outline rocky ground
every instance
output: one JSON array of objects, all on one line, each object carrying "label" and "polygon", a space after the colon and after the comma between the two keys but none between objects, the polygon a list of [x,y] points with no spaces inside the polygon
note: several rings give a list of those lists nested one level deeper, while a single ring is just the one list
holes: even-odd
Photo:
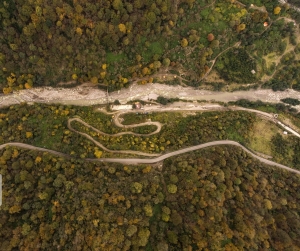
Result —
[{"label": "rocky ground", "polygon": [[[192,101],[199,100],[228,102],[231,101],[235,101],[239,99],[258,100],[265,102],[271,102],[276,103],[280,102],[280,99],[289,97],[292,98],[300,99],[300,93],[293,90],[288,90],[280,92],[275,92],[271,90],[255,90],[231,92],[218,92],[202,90],[198,90],[191,87],[174,86],[155,83],[143,85],[133,84],[128,88],[110,93],[107,98],[107,92],[93,87],[81,86],[73,88],[53,88],[49,87],[45,88],[35,88],[27,90],[22,90],[6,96],[0,96],[0,107],[16,104],[24,102],[57,103],[79,105],[88,106],[86,105],[103,104],[117,100],[124,104],[130,101],[138,99],[142,100],[155,99],[159,96],[163,96],[167,98],[178,98]],[[300,105],[298,108],[300,111]]]}]

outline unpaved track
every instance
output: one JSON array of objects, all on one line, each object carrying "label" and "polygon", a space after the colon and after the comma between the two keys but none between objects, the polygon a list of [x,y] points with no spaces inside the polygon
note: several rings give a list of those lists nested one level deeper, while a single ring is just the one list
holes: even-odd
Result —
[{"label": "unpaved track", "polygon": [[[209,147],[223,145],[231,145],[240,147],[249,154],[253,157],[266,164],[273,166],[298,174],[300,174],[300,171],[291,168],[263,158],[256,155],[243,146],[237,142],[228,140],[222,141],[215,141],[202,144],[186,148],[176,151],[162,155],[156,158],[150,159],[144,159],[134,158],[130,159],[118,158],[110,158],[94,159],[88,158],[84,160],[95,162],[109,162],[113,163],[132,164],[151,164],[159,162],[171,157],[197,150]],[[0,150],[6,147],[10,146],[24,148],[26,149],[39,151],[48,152],[61,157],[72,158],[70,155],[64,154],[59,152],[30,145],[22,143],[14,142],[10,142],[12,143],[8,143],[0,145]]]},{"label": "unpaved track", "polygon": [[[85,122],[80,118],[77,117],[68,119],[68,123],[67,125],[70,130],[81,135],[85,137],[101,148],[105,151],[113,153],[130,154],[134,154],[144,156],[160,156],[161,154],[144,153],[144,152],[128,150],[112,150],[107,148],[102,144],[89,135],[85,133],[75,130],[71,125],[72,121],[76,121],[91,129],[99,134],[112,137],[116,137],[128,134],[130,135],[141,136],[145,137],[159,133],[161,131],[162,125],[160,122],[146,122],[137,124],[125,125],[121,124],[119,120],[119,116],[128,113],[135,113],[135,111],[123,111],[108,113],[102,109],[101,112],[105,112],[107,114],[114,114],[114,118],[113,120],[116,126],[123,128],[134,128],[143,126],[148,125],[154,125],[158,128],[156,130],[148,134],[140,134],[132,132],[122,132],[114,134],[108,134],[101,131]],[[191,107],[188,107],[194,111],[203,111],[223,110],[221,111],[235,110],[239,111],[240,110],[254,113],[282,126],[296,136],[300,138],[299,134],[276,119],[271,114],[264,112],[252,109],[237,107],[225,108],[221,106],[216,106],[208,107],[204,110],[205,107],[195,104]],[[175,109],[176,107],[145,106],[144,110],[148,111],[165,112],[171,112],[178,111],[183,112],[192,111],[190,110],[184,110],[186,104],[182,102],[178,102],[174,104],[177,104],[179,109]],[[180,106],[183,105],[183,108]]]},{"label": "unpaved track", "polygon": [[[148,136],[157,133],[161,130],[161,124],[158,122],[148,122],[130,126],[131,128],[138,127],[146,125],[150,125],[153,124],[157,126],[157,130],[149,134],[139,134],[132,132],[122,132],[115,134],[107,134],[93,127],[79,118],[72,118],[68,120],[68,124],[67,125],[69,129],[70,130],[83,136],[91,141],[96,145],[101,148],[105,151],[113,153],[128,154],[133,154],[150,157],[157,156],[161,155],[162,154],[157,154],[147,153],[139,151],[127,150],[112,150],[107,148],[102,144],[94,139],[94,138],[87,134],[76,130],[71,126],[71,121],[76,121],[82,124],[100,134],[108,136],[116,137],[128,134],[139,136]],[[124,127],[123,124],[122,127]]]},{"label": "unpaved track", "polygon": [[52,154],[57,155],[61,157],[70,158],[71,156],[60,152],[49,149],[38,147],[31,145],[23,143],[17,142],[11,142],[7,143],[0,145],[0,150],[1,150],[5,148],[10,146],[11,147],[17,147],[26,149],[31,150],[37,151],[48,152]]}]

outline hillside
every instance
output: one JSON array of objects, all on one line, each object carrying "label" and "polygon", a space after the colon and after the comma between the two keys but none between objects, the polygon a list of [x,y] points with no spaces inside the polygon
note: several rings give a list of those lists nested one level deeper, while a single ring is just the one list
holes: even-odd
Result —
[{"label": "hillside", "polygon": [[119,89],[134,81],[141,83],[152,82],[198,86],[205,84],[209,88],[224,89],[227,84],[238,84],[239,88],[246,88],[245,83],[255,87],[261,80],[265,88],[282,89],[292,87],[299,90],[297,67],[299,58],[299,29],[298,25],[299,15],[293,8],[287,9],[276,1],[257,1],[245,0],[241,2],[224,0],[163,0],[149,1],[145,0],[81,1],[58,0],[54,1],[0,1],[0,88],[6,95],[15,90],[40,86],[56,86],[60,83],[64,83],[69,87],[86,82],[109,91]]},{"label": "hillside", "polygon": [[[68,160],[45,153],[27,151],[18,149],[7,149],[0,152],[1,167],[4,185],[3,190],[4,200],[1,208],[0,229],[1,250],[26,250],[30,249],[41,250],[59,249],[78,250],[241,250],[298,250],[300,246],[299,239],[300,220],[299,215],[299,176],[264,165],[254,160],[237,147],[215,147],[206,150],[184,155],[165,161],[161,169],[159,165],[151,166],[127,166],[98,163],[84,163],[79,160]],[[14,151],[13,156],[9,156],[8,151]]]}]

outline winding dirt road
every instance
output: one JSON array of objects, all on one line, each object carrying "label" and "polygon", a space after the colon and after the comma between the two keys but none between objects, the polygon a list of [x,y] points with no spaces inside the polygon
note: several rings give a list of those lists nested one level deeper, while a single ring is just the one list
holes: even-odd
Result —
[{"label": "winding dirt road", "polygon": [[[89,135],[85,133],[75,130],[71,125],[72,121],[76,121],[82,124],[96,132],[103,135],[107,136],[116,137],[128,134],[139,136],[149,136],[159,132],[161,129],[161,124],[158,122],[149,122],[138,124],[127,126],[123,125],[118,122],[117,125],[121,125],[121,127],[128,127],[133,128],[142,126],[147,125],[153,125],[157,126],[157,128],[154,132],[147,134],[140,134],[132,132],[122,132],[114,134],[107,134],[95,128],[82,120],[83,119],[77,118],[72,118],[68,120],[68,124],[67,125],[69,129],[70,130],[83,136],[87,138],[95,144],[104,150],[108,152],[114,153],[129,154],[134,154],[144,156],[150,156],[148,157],[158,156],[162,154],[157,154],[147,153],[139,151],[127,150],[112,150],[107,148],[102,144],[94,139]],[[114,122],[118,121],[119,120],[115,119]]]},{"label": "winding dirt road", "polygon": [[[300,175],[300,171],[291,168],[263,158],[258,156],[250,151],[246,148],[237,142],[228,140],[224,140],[222,141],[215,141],[202,144],[182,149],[169,153],[160,156],[152,159],[145,159],[133,158],[129,159],[121,158],[110,158],[94,159],[88,158],[84,160],[95,162],[109,162],[113,163],[132,164],[151,164],[159,162],[171,157],[197,150],[209,147],[223,145],[231,145],[240,147],[249,154],[253,157],[264,163],[268,165],[274,166]],[[22,143],[14,142],[10,142],[12,143],[8,143],[0,145],[0,151],[6,147],[10,146],[24,148],[26,149],[39,151],[52,153],[52,154],[68,158],[72,158],[72,156],[59,152],[30,145]]]}]

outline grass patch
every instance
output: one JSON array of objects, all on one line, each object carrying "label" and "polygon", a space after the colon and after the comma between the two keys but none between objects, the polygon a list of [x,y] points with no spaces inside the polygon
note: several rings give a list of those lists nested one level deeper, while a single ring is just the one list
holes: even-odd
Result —
[{"label": "grass patch", "polygon": [[124,53],[120,54],[112,53],[113,52],[108,52],[106,55],[106,62],[109,64],[119,62],[127,57],[125,55]]},{"label": "grass patch", "polygon": [[272,155],[271,146],[271,141],[272,137],[278,133],[282,132],[281,131],[278,127],[271,122],[260,118],[258,118],[256,122],[253,125],[253,129],[249,139],[249,147],[253,150],[257,152],[269,155]]},{"label": "grass patch", "polygon": [[133,132],[141,134],[148,134],[153,132],[158,128],[154,125],[147,125],[145,126],[137,127],[132,129]]}]

